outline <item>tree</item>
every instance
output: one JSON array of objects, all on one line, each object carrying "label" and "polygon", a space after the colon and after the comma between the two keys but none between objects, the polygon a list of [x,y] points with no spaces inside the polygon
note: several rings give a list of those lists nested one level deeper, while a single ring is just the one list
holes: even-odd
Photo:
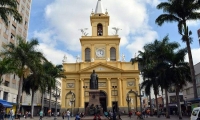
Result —
[{"label": "tree", "polygon": [[192,41],[191,37],[189,36],[192,34],[191,30],[190,32],[186,23],[187,21],[191,20],[195,20],[200,19],[200,13],[196,10],[200,9],[200,6],[197,0],[168,0],[168,2],[161,2],[161,3],[157,5],[157,9],[163,9],[164,14],[159,15],[155,22],[160,26],[164,23],[167,22],[177,22],[178,24],[178,31],[179,33],[182,37],[182,41],[186,43],[188,54],[190,68],[191,76],[193,82],[194,98],[198,98],[196,85],[195,74],[194,69],[192,56],[190,44]]},{"label": "tree", "polygon": [[157,80],[161,89],[162,93],[165,91],[166,105],[166,117],[169,118],[170,118],[169,113],[168,96],[168,90],[172,83],[172,81],[169,77],[168,72],[168,66],[163,63],[166,63],[168,59],[169,57],[170,59],[170,53],[179,47],[179,44],[176,42],[169,42],[169,40],[168,36],[165,36],[161,41],[157,41],[157,40],[153,42],[154,43],[148,45],[148,49],[152,50],[153,58],[155,62],[156,60],[155,69],[157,72]]},{"label": "tree", "polygon": [[179,119],[182,119],[182,114],[179,95],[180,90],[184,87],[183,86],[187,84],[187,82],[191,82],[191,79],[190,70],[189,66],[187,62],[184,62],[184,58],[187,52],[187,49],[181,49],[177,51],[172,51],[170,56],[171,56],[167,61],[169,71],[168,76],[170,76],[173,84],[175,86],[176,90],[176,95],[177,103],[178,107]]},{"label": "tree", "polygon": [[52,68],[53,67],[52,64],[48,64],[51,63],[47,61],[42,64],[43,68],[42,66],[43,72],[43,74],[41,79],[41,83],[39,87],[40,90],[42,94],[42,99],[41,110],[44,110],[44,95],[46,92],[47,90],[49,94],[50,92],[51,91],[47,88],[55,87],[55,84],[48,84],[52,82],[48,82],[50,81],[54,81],[54,80],[50,74],[49,76],[49,72]]},{"label": "tree", "polygon": [[160,87],[162,91],[165,90],[166,100],[166,107],[167,111],[166,113],[166,117],[170,117],[168,113],[169,113],[168,100],[168,96],[167,92],[169,87],[172,83],[171,79],[169,79],[168,70],[168,66],[169,65],[163,64],[167,62],[168,58],[170,58],[170,53],[180,46],[179,45],[179,44],[175,42],[173,42],[169,43],[169,39],[168,36],[165,36],[161,41],[155,40],[154,42],[147,44],[142,48],[144,48],[144,52],[139,51],[139,60],[138,58],[139,63],[143,66],[142,69],[142,73],[144,80],[146,79],[146,81],[143,82],[143,85],[147,87],[150,91],[150,87],[148,88],[148,86],[151,86],[153,87],[156,98],[159,92],[158,89]]},{"label": "tree", "polygon": [[46,60],[42,53],[37,51],[36,51],[35,47],[39,44],[37,40],[38,39],[33,39],[27,42],[23,39],[21,37],[17,37],[17,39],[19,42],[18,46],[15,45],[11,43],[9,43],[6,47],[5,51],[3,51],[1,55],[5,56],[7,60],[8,58],[10,62],[10,63],[15,69],[14,73],[16,73],[20,79],[19,82],[18,92],[17,103],[17,109],[20,109],[20,100],[22,93],[22,88],[24,77],[28,76],[27,75],[27,71],[34,73],[36,72],[35,65],[38,61],[39,60]]},{"label": "tree", "polygon": [[142,71],[145,73],[143,74],[149,74],[146,76],[147,75],[143,75],[144,81],[142,83],[142,88],[145,88],[145,93],[150,94],[151,88],[153,88],[154,93],[156,102],[157,114],[157,116],[159,116],[158,111],[159,110],[158,105],[158,101],[157,97],[159,92],[159,86],[156,76],[155,71],[157,71],[153,68],[151,69],[146,70]]},{"label": "tree", "polygon": [[67,77],[63,74],[63,68],[62,70],[63,66],[62,65],[58,65],[54,66],[51,62],[45,62],[43,65],[43,66],[45,73],[50,77],[46,80],[47,90],[50,95],[49,98],[49,109],[51,109],[51,101],[52,95],[51,97],[52,93],[52,89],[53,90],[57,89],[56,84],[56,78],[63,78]]},{"label": "tree", "polygon": [[13,15],[14,19],[19,22],[22,22],[22,17],[18,12],[17,7],[19,3],[18,4],[17,0],[1,0],[0,3],[0,16],[1,18],[5,23],[7,26],[9,22],[8,17],[9,15]]},{"label": "tree", "polygon": [[42,64],[40,63],[42,63],[39,59],[37,63],[32,63],[35,64],[34,72],[31,73],[33,74],[31,74],[26,78],[24,80],[23,87],[23,91],[27,92],[25,93],[31,95],[31,117],[33,118],[34,107],[33,103],[34,105],[33,101],[34,103],[34,97],[35,93],[39,90],[40,87],[41,89],[46,86],[46,83],[43,82],[45,78],[49,77],[44,73],[43,67],[42,69]]},{"label": "tree", "polygon": [[[143,78],[144,82],[143,80],[141,88],[145,88],[145,94],[149,95],[150,97],[148,98],[151,98],[150,92],[151,90],[151,88],[153,88],[156,99],[156,107],[158,111],[158,103],[157,99],[158,91],[158,84],[156,79],[156,75],[154,69],[154,62],[152,58],[151,60],[151,56],[152,56],[150,51],[148,50],[146,46],[148,45],[146,45],[142,48],[144,48],[144,52],[140,51],[139,52],[138,58],[137,61],[139,61],[139,66],[141,66],[140,68]],[[152,108],[151,99],[150,101],[150,108],[151,114],[152,116],[152,110],[153,112]],[[134,62],[133,60],[132,62]]]},{"label": "tree", "polygon": [[14,67],[10,65],[10,61],[8,59],[4,58],[0,61],[0,85],[3,81],[2,80],[2,76],[5,74],[9,73],[13,73],[13,72],[15,68]]}]

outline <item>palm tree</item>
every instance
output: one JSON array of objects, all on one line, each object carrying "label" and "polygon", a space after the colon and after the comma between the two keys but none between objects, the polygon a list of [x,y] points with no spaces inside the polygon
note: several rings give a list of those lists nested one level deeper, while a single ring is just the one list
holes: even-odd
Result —
[{"label": "palm tree", "polygon": [[[151,88],[153,88],[156,99],[156,107],[158,111],[158,103],[157,99],[158,91],[158,84],[156,79],[156,75],[154,69],[154,62],[152,58],[151,60],[151,55],[152,57],[150,50],[147,49],[148,44],[143,47],[144,48],[144,52],[140,51],[139,52],[138,58],[137,60],[139,63],[141,74],[142,72],[143,80],[144,80],[141,85],[141,88],[145,88],[145,94],[149,95],[151,99],[150,90],[151,92]],[[150,110],[152,116],[152,105],[150,102]],[[134,62],[133,60],[132,62]]]},{"label": "palm tree", "polygon": [[[49,110],[51,110],[51,104],[52,90],[53,89],[56,87],[56,79],[53,78],[55,77],[53,77],[55,73],[54,74],[55,69],[54,65],[50,62],[45,62],[43,65],[43,69],[44,69],[46,74],[50,76],[49,77],[46,82],[45,82],[47,86],[46,86],[45,90],[46,88],[49,94]],[[46,92],[42,91],[45,92],[43,94]],[[51,117],[51,114],[50,115]]]},{"label": "palm tree", "polygon": [[1,18],[5,23],[7,26],[9,22],[7,21],[9,21],[8,18],[9,15],[13,15],[14,19],[19,22],[22,22],[22,17],[18,12],[17,8],[18,4],[17,0],[1,0],[0,3],[0,16]]},{"label": "palm tree", "polygon": [[23,87],[23,91],[27,92],[25,93],[31,95],[31,117],[33,118],[34,105],[33,104],[34,100],[34,96],[35,94],[41,87],[42,85],[43,87],[47,84],[43,82],[44,78],[45,78],[49,77],[45,75],[47,74],[45,74],[43,69],[42,66],[41,62],[37,62],[35,65],[35,68],[33,73],[28,76],[28,77],[24,79]]},{"label": "palm tree", "polygon": [[159,92],[159,86],[155,73],[156,70],[153,68],[147,70],[143,70],[144,74],[143,75],[144,81],[142,83],[142,88],[145,88],[145,93],[150,94],[151,88],[153,88],[154,93],[156,101],[157,116],[159,116],[158,111],[159,110],[158,107],[158,101],[157,97]]},{"label": "palm tree", "polygon": [[182,119],[182,114],[179,95],[180,90],[184,87],[183,86],[187,84],[187,82],[191,82],[190,70],[189,66],[187,62],[184,62],[184,58],[187,52],[187,49],[181,49],[176,52],[172,51],[170,56],[171,56],[168,60],[167,65],[168,63],[169,68],[167,69],[169,69],[169,73],[168,74],[171,78],[173,84],[175,85],[176,89],[176,94],[178,109],[179,115],[179,119]]},{"label": "palm tree", "polygon": [[39,80],[37,80],[37,77],[36,79],[32,73],[30,76],[28,76],[25,80],[24,78],[23,87],[23,92],[24,90],[26,94],[31,95],[31,118],[33,118],[34,104],[33,106],[35,91],[36,93],[39,88],[39,85],[37,84],[41,84]]},{"label": "palm tree", "polygon": [[168,36],[166,36],[160,41],[155,40],[153,43],[152,43],[147,46],[148,50],[151,50],[153,56],[151,56],[154,61],[156,62],[155,67],[157,78],[157,80],[163,94],[163,91],[165,91],[166,105],[166,117],[168,118],[170,117],[169,114],[168,97],[168,93],[167,92],[172,82],[172,81],[169,77],[167,69],[168,66],[162,64],[164,63],[171,57],[170,54],[173,51],[179,47],[179,44],[176,42],[169,42],[169,40]]},{"label": "palm tree", "polygon": [[199,6],[198,0],[168,0],[168,2],[161,2],[161,3],[157,5],[157,9],[163,9],[164,14],[159,15],[155,22],[159,25],[161,26],[164,22],[177,22],[178,24],[178,31],[181,36],[182,34],[182,41],[186,43],[188,54],[190,69],[192,80],[193,82],[194,98],[198,98],[196,85],[195,74],[194,69],[192,56],[190,44],[191,43],[191,39],[190,35],[192,34],[191,30],[190,32],[186,23],[187,21],[191,20],[195,20],[200,19],[200,13],[196,10],[200,9],[200,4]]},{"label": "palm tree", "polygon": [[[43,68],[45,72],[49,77],[49,79],[48,77],[46,81],[47,89],[48,93],[50,94],[49,99],[49,108],[51,111],[51,106],[52,90],[58,89],[56,87],[56,78],[63,78],[67,77],[63,74],[63,68],[62,70],[63,66],[62,65],[58,65],[54,66],[51,62],[46,62],[43,64]],[[43,87],[45,86],[40,86]]]},{"label": "palm tree", "polygon": [[42,94],[42,99],[41,110],[44,110],[44,95],[46,92],[46,91],[50,92],[50,90],[48,90],[48,88],[55,87],[55,84],[48,84],[52,82],[48,82],[50,81],[54,81],[54,80],[50,74],[49,76],[49,71],[51,70],[53,66],[50,64],[48,63],[51,63],[47,61],[42,64],[43,68],[42,66],[43,71],[42,75],[43,74],[41,78],[41,85],[40,83],[39,88]]},{"label": "palm tree", "polygon": [[28,42],[26,42],[23,38],[19,37],[17,37],[18,41],[19,41],[19,45],[17,46],[11,43],[5,46],[8,47],[2,53],[2,55],[6,57],[12,63],[10,63],[14,68],[15,66],[15,70],[14,72],[18,75],[19,79],[20,77],[18,90],[17,105],[17,109],[20,109],[20,100],[22,93],[22,87],[24,78],[26,75],[24,74],[28,74],[25,72],[30,69],[30,72],[35,73],[35,63],[40,62],[40,60],[46,60],[41,52],[36,51],[35,48],[39,43],[38,43],[37,39],[33,39]]},{"label": "palm tree", "polygon": [[143,58],[142,59],[142,62],[139,58],[139,63],[143,65],[143,77],[148,79],[146,80],[148,81],[144,81],[144,86],[150,85],[153,87],[155,96],[157,97],[158,93],[158,88],[160,87],[162,91],[165,90],[166,100],[166,109],[167,109],[166,113],[166,117],[168,118],[170,117],[169,115],[168,96],[167,92],[172,82],[167,73],[168,73],[168,66],[164,64],[170,56],[171,51],[179,47],[178,43],[174,42],[169,43],[169,39],[168,36],[165,36],[161,41],[155,40],[154,42],[147,44],[142,48],[144,48],[144,52],[139,51],[139,57]]},{"label": "palm tree", "polygon": [[14,67],[10,65],[10,61],[8,59],[4,58],[0,61],[0,85],[3,81],[2,80],[2,76],[5,74],[9,73],[13,73],[14,71]]}]

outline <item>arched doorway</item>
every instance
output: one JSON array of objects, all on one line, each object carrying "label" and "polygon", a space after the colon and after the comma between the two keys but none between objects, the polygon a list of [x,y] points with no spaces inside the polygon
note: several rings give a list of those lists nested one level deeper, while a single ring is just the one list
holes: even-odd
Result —
[{"label": "arched doorway", "polygon": [[101,90],[100,91],[100,96],[99,100],[100,98],[100,103],[103,109],[103,111],[107,111],[107,96],[105,92]]},{"label": "arched doorway", "polygon": [[131,89],[127,94],[126,98],[128,106],[128,112],[130,110],[134,110],[138,111],[138,110],[137,107],[138,109],[137,103],[138,105],[137,96],[138,96],[137,92],[136,92]]}]

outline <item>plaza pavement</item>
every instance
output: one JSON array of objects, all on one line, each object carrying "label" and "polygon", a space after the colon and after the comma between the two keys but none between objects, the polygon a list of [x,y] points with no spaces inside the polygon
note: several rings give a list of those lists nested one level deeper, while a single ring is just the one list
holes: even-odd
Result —
[{"label": "plaza pavement", "polygon": [[[175,115],[171,116],[170,115],[170,119],[168,119],[162,116],[159,118],[155,116],[146,118],[143,119],[146,120],[179,120],[178,117],[179,116],[173,116]],[[136,116],[132,116],[132,118],[128,118],[130,117],[123,115],[125,116],[121,116],[122,120],[137,120],[137,117]],[[22,117],[21,118],[20,120],[39,120],[39,117],[37,116],[33,118],[26,118],[26,119]],[[41,120],[54,120],[54,117],[43,117],[43,119]],[[184,116],[182,120],[190,120],[190,117],[186,116],[188,117]],[[57,116],[57,120],[64,120],[62,119],[63,118],[59,116],[58,118]],[[70,120],[75,120],[75,117],[71,117]],[[5,120],[9,120],[7,117]],[[67,120],[67,118],[63,119],[66,120]]]}]

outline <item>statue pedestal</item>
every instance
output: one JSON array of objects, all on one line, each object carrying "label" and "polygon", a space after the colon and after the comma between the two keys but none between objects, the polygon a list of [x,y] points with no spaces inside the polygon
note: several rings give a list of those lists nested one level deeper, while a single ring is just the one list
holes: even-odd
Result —
[{"label": "statue pedestal", "polygon": [[89,103],[87,107],[86,108],[85,114],[88,115],[92,115],[88,112],[90,111],[90,106],[93,105],[96,107],[97,106],[99,106],[100,110],[100,115],[103,115],[103,110],[100,103],[100,90],[98,90],[92,89],[88,91],[89,93]]},{"label": "statue pedestal", "polygon": [[100,95],[100,90],[91,90],[87,91],[89,92],[89,105],[92,105],[92,103],[95,107],[96,105],[100,106],[100,99],[99,101]]}]

